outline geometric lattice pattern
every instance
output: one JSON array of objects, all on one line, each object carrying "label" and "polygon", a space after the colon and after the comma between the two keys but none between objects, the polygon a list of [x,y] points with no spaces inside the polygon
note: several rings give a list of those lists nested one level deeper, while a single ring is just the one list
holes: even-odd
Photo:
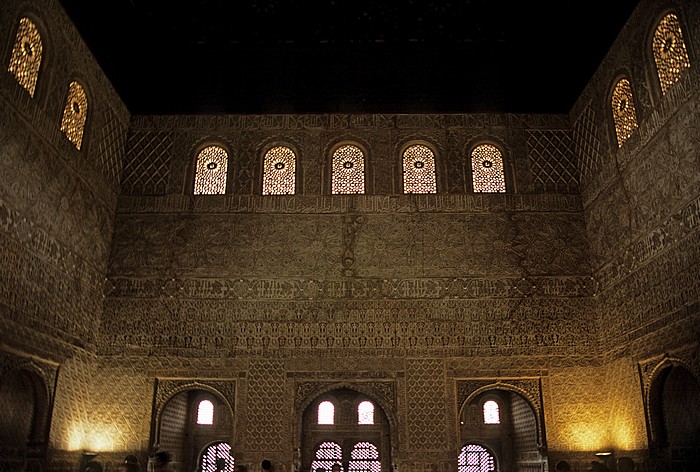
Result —
[{"label": "geometric lattice pattern", "polygon": [[686,69],[690,69],[690,63],[679,19],[675,14],[669,13],[659,23],[654,33],[652,45],[653,53],[660,85],[664,94],[672,85],[676,83]]},{"label": "geometric lattice pattern", "polygon": [[103,175],[109,179],[114,185],[119,185],[124,164],[124,156],[127,133],[127,127],[118,117],[110,106],[104,112],[103,124],[101,128],[101,138],[99,144],[99,158]]},{"label": "geometric lattice pattern", "polygon": [[379,453],[377,448],[374,444],[367,442],[361,442],[356,444],[355,444],[351,452],[351,459],[348,466],[348,472],[381,472],[381,465],[379,460]]},{"label": "geometric lattice pattern", "polygon": [[483,144],[474,148],[471,154],[472,180],[474,192],[493,193],[502,193],[506,191],[505,185],[504,164],[501,152],[497,147],[489,144]]},{"label": "geometric lattice pattern", "polygon": [[458,472],[495,472],[495,461],[493,455],[487,450],[481,446],[474,444],[468,444],[462,448],[461,452],[458,459]]},{"label": "geometric lattice pattern", "polygon": [[208,146],[200,151],[197,158],[195,179],[194,186],[194,195],[200,195],[225,194],[228,162],[228,154],[224,149],[218,146]]},{"label": "geometric lattice pattern", "polygon": [[340,445],[334,442],[323,442],[318,447],[316,451],[315,458],[311,466],[311,472],[316,472],[319,468],[326,472],[331,472],[332,466],[336,464],[340,465],[342,471],[342,466],[340,462],[342,459],[342,450]]},{"label": "geometric lattice pattern", "polygon": [[627,140],[638,126],[631,85],[629,79],[621,78],[614,87],[611,98],[611,104],[617,139],[619,148]]},{"label": "geometric lattice pattern", "polygon": [[423,360],[411,360],[407,362],[406,387],[411,393],[407,406],[407,426],[409,447],[416,450],[440,450],[447,440],[445,427],[446,421],[443,376],[443,364],[441,360],[427,359]]},{"label": "geometric lattice pattern", "polygon": [[541,192],[553,191],[569,193],[578,190],[579,175],[573,150],[573,145],[570,133],[565,130],[529,130],[527,139],[528,157],[530,162],[535,190]]},{"label": "geometric lattice pattern", "polygon": [[246,435],[246,440],[249,450],[257,450],[270,451],[279,450],[284,441],[286,436],[284,412],[287,405],[285,388],[286,374],[284,363],[276,361],[251,360],[249,365],[248,388],[248,409]]},{"label": "geometric lattice pattern", "polygon": [[593,175],[598,170],[601,160],[601,144],[598,135],[598,127],[595,120],[596,119],[594,110],[589,104],[583,110],[573,125],[573,139],[574,147],[577,159],[577,164],[581,181],[582,182],[589,176]]},{"label": "geometric lattice pattern", "polygon": [[295,191],[296,155],[290,148],[283,146],[279,146],[271,149],[265,154],[263,168],[263,195],[293,195]]},{"label": "geometric lattice pattern", "polygon": [[364,194],[365,190],[364,173],[364,154],[357,146],[351,145],[345,145],[340,147],[333,153],[332,162],[332,194]]},{"label": "geometric lattice pattern", "polygon": [[74,145],[80,151],[83,138],[84,129],[87,116],[87,110],[88,106],[87,97],[83,87],[77,82],[73,80],[70,84],[62,119],[61,126],[61,130]]},{"label": "geometric lattice pattern", "polygon": [[403,161],[404,193],[408,194],[413,193],[436,193],[436,175],[434,154],[431,149],[423,145],[413,145],[406,149],[403,154]]},{"label": "geometric lattice pattern", "polygon": [[207,447],[202,455],[200,467],[198,470],[202,472],[234,472],[234,459],[231,453],[231,449],[230,445],[224,442],[218,442]]},{"label": "geometric lattice pattern", "polygon": [[42,43],[40,35],[35,25],[28,18],[22,18],[19,23],[17,34],[11,56],[8,71],[14,75],[19,84],[27,90],[33,98],[35,89],[42,57]]},{"label": "geometric lattice pattern", "polygon": [[171,151],[173,143],[172,133],[168,132],[136,131],[129,136],[128,143],[128,151],[123,174],[123,192],[127,194],[164,194],[168,183],[170,164],[172,158]]}]

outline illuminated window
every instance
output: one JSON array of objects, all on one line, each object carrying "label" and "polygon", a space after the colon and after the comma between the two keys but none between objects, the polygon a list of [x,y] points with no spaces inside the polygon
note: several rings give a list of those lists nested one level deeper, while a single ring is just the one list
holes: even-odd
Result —
[{"label": "illuminated window", "polygon": [[461,452],[458,459],[458,472],[495,472],[495,460],[492,454],[487,450],[481,446],[474,444],[468,444],[462,448]]},{"label": "illuminated window", "polygon": [[201,457],[199,471],[204,472],[234,472],[234,458],[231,454],[231,449],[230,445],[224,442],[219,442],[211,445],[206,448]]},{"label": "illuminated window", "polygon": [[432,193],[436,193],[436,175],[434,154],[431,149],[423,145],[413,145],[406,149],[403,154],[403,171],[404,193],[417,193],[421,194]]},{"label": "illuminated window", "polygon": [[11,56],[8,71],[14,75],[19,84],[27,90],[33,98],[35,89],[42,57],[42,43],[40,35],[35,25],[27,18],[22,18],[19,23],[17,34]]},{"label": "illuminated window", "polygon": [[194,188],[194,194],[198,195],[225,194],[226,190],[228,155],[224,149],[218,146],[210,146],[201,150],[197,157]]},{"label": "illuminated window", "polygon": [[500,419],[499,406],[497,402],[492,400],[488,400],[483,405],[483,415],[485,424],[500,424]]},{"label": "illuminated window", "polygon": [[379,459],[379,453],[377,448],[374,444],[367,442],[360,442],[355,444],[351,452],[351,459],[348,465],[348,472],[381,472],[381,465]]},{"label": "illuminated window", "polygon": [[345,145],[340,147],[333,153],[332,162],[332,194],[364,194],[365,190],[365,170],[364,153],[357,146],[351,145]]},{"label": "illuminated window", "polygon": [[204,425],[212,425],[213,423],[214,407],[212,402],[208,400],[203,400],[199,402],[197,414],[197,424]]},{"label": "illuminated window", "polygon": [[326,472],[331,472],[333,465],[338,464],[343,471],[341,462],[342,458],[342,452],[341,447],[339,444],[332,442],[323,442],[318,447],[315,454],[315,458],[311,466],[311,472],[316,472],[319,468]]},{"label": "illuminated window", "polygon": [[654,60],[655,60],[657,72],[661,87],[664,94],[674,84],[678,81],[684,71],[690,68],[690,63],[679,19],[675,14],[671,13],[663,18],[658,25],[654,33],[652,45]]},{"label": "illuminated window", "polygon": [[473,184],[474,192],[495,193],[502,193],[506,191],[503,159],[500,150],[496,147],[490,144],[483,144],[475,147],[471,154],[471,160]]},{"label": "illuminated window", "polygon": [[334,405],[329,401],[324,401],[319,404],[318,411],[318,424],[323,425],[334,425]]},{"label": "illuminated window", "polygon": [[263,165],[263,195],[291,195],[295,193],[296,155],[289,147],[278,146],[271,149],[265,154]]},{"label": "illuminated window", "polygon": [[614,86],[611,98],[611,103],[618,146],[619,148],[627,140],[638,126],[631,85],[628,79],[622,78]]},{"label": "illuminated window", "polygon": [[61,126],[61,130],[76,147],[79,151],[81,148],[88,107],[87,97],[84,89],[78,82],[74,81],[69,84],[69,89],[65,107],[63,113]]},{"label": "illuminated window", "polygon": [[374,406],[372,402],[368,401],[362,401],[358,406],[358,424],[363,425],[370,425],[374,424]]}]

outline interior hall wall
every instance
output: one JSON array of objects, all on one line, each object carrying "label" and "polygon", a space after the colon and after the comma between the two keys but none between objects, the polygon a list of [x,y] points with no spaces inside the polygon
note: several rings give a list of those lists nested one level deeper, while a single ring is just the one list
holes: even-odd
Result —
[{"label": "interior hall wall", "polygon": [[[548,392],[550,370],[595,365],[598,349],[590,266],[569,122],[566,117],[527,115],[254,115],[250,116],[136,117],[132,122],[108,274],[104,316],[98,346],[102,363],[118,368],[134,365],[135,381],[143,386],[170,379],[230,382],[235,388],[233,448],[238,464],[257,468],[260,460],[271,459],[277,470],[292,471],[300,436],[300,414],[315,395],[336,387],[356,388],[377,400],[390,417],[392,458],[402,471],[453,470],[461,445],[457,439],[457,410],[471,389],[507,380],[543,412],[542,391]],[[367,195],[329,196],[328,158],[336,142],[357,141],[367,152]],[[402,195],[399,152],[407,142],[430,142],[437,154],[438,195]],[[478,194],[469,191],[468,152],[478,141],[499,144],[508,164],[508,194]],[[261,160],[266,147],[281,144],[291,145],[299,157],[298,192],[293,196],[260,196]],[[230,155],[229,193],[217,196],[192,196],[194,158],[200,148],[208,144],[222,145]],[[104,408],[130,416],[129,407],[115,398]],[[140,426],[124,434],[130,436],[148,428],[149,417],[134,418]],[[109,370],[100,383],[113,384]]]},{"label": "interior hall wall", "polygon": [[[56,401],[51,424],[51,449],[57,456],[66,450],[65,463],[76,467],[79,451],[87,447],[86,436],[75,432],[89,430],[90,415],[83,409],[91,395],[89,387],[97,345],[96,336],[102,312],[103,288],[113,227],[129,114],[58,2],[47,0],[26,1],[6,0],[0,7],[0,189],[0,313],[1,349],[59,366]],[[33,98],[7,69],[21,17],[28,17],[37,25],[43,44],[43,54],[35,93]],[[81,150],[77,150],[60,129],[69,83],[77,79],[87,92],[88,102],[87,120]]]},{"label": "interior hall wall", "polygon": [[[644,403],[655,368],[666,360],[684,364],[698,376],[698,340],[700,336],[700,230],[700,140],[697,131],[700,126],[698,56],[700,41],[700,10],[695,2],[644,2],[640,4],[571,112],[574,146],[579,160],[580,182],[593,273],[597,287],[594,294],[599,322],[600,345],[608,378],[608,396],[617,403],[608,402],[607,413],[611,417],[612,434],[606,446],[623,454],[645,456],[638,451],[646,447],[645,429],[637,418],[644,418]],[[656,24],[670,10],[680,17],[691,65],[664,96],[661,91],[652,54],[651,37]],[[621,76],[630,78],[639,126],[620,148],[616,141],[610,98],[612,87]]]}]

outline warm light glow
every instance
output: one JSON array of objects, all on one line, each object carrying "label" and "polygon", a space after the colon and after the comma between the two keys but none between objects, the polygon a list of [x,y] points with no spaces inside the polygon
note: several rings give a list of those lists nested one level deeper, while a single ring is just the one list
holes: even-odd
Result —
[{"label": "warm light glow", "polygon": [[618,425],[611,431],[612,441],[616,449],[623,450],[631,450],[637,447],[638,442],[634,440],[634,435],[630,424],[622,424]]},{"label": "warm light glow", "polygon": [[569,446],[574,450],[589,451],[599,451],[607,447],[607,438],[605,426],[586,423],[576,423],[565,426],[563,432],[563,436],[568,439]]},{"label": "warm light glow", "polygon": [[111,424],[93,424],[73,423],[69,429],[68,440],[68,450],[74,451],[83,450],[102,452],[114,451],[117,447],[119,435],[119,431]]}]

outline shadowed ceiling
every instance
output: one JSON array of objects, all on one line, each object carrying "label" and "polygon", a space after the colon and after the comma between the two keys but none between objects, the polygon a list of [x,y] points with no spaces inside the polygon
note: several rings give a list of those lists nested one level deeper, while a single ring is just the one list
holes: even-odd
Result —
[{"label": "shadowed ceiling", "polygon": [[290,1],[274,0],[196,0],[177,2],[170,0],[60,0],[131,112],[137,114],[249,113],[435,113],[468,112],[568,113],[639,0],[510,2],[501,0],[438,1],[434,0],[371,1],[367,0]]}]

